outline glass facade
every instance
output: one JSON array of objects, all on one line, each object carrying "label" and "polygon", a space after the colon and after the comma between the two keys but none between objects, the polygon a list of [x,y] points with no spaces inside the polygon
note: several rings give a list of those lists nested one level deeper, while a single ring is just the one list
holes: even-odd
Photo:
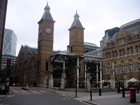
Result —
[{"label": "glass facade", "polygon": [[5,32],[3,46],[3,54],[1,55],[11,55],[15,56],[16,54],[17,38],[16,34],[13,32],[13,31],[9,29],[5,29]]},{"label": "glass facade", "polygon": [[6,68],[7,60],[7,59],[11,59],[11,65],[16,62],[16,56],[8,55],[2,55],[2,62],[1,66],[2,70]]}]

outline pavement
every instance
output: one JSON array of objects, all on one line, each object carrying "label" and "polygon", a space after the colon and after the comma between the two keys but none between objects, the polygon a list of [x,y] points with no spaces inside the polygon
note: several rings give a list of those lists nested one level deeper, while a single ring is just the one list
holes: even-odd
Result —
[{"label": "pavement", "polygon": [[[89,105],[140,105],[140,93],[137,93],[136,96],[136,103],[130,103],[130,95],[129,91],[127,91],[124,98],[122,97],[122,93],[117,93],[117,91],[103,92],[102,92],[100,97],[98,92],[93,92],[92,95],[92,99],[91,101],[90,92],[79,92],[78,90],[77,94],[77,98],[75,93],[74,91],[70,91],[54,90],[50,89],[40,88],[41,90],[52,91],[62,95],[63,96],[74,99]],[[11,92],[10,94],[4,95],[0,95],[0,98],[8,97],[12,97],[13,95]],[[30,86],[29,88],[31,88]],[[36,88],[38,88],[37,86]]]},{"label": "pavement", "polygon": [[76,100],[78,100],[82,102],[86,103],[90,105],[140,105],[140,93],[137,93],[136,96],[136,103],[130,103],[130,95],[129,91],[127,91],[124,98],[122,97],[122,93],[117,93],[116,91],[112,92],[113,91],[109,92],[102,92],[100,97],[99,94],[100,93],[95,92],[97,93],[93,92],[92,95],[92,99],[91,101],[90,92],[77,92],[77,97],[75,97],[75,92],[65,91],[58,91],[56,92],[64,96],[75,99]]}]

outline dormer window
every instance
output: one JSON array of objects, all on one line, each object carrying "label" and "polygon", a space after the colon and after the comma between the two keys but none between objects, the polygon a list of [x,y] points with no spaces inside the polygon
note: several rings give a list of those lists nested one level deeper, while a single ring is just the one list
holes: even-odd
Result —
[{"label": "dormer window", "polygon": [[136,35],[134,36],[135,40],[137,40],[137,36]]},{"label": "dormer window", "polygon": [[139,34],[137,34],[137,39],[139,39]]}]

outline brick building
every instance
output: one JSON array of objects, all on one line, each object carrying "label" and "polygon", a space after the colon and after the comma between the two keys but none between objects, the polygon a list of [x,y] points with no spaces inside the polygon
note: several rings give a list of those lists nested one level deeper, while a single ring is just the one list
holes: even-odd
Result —
[{"label": "brick building", "polygon": [[98,77],[103,77],[97,75],[103,74],[98,72],[100,63],[100,59],[91,57],[89,56],[84,57],[84,29],[80,21],[79,16],[77,13],[74,16],[74,20],[70,28],[69,29],[69,52],[67,51],[53,51],[54,33],[54,24],[55,22],[52,17],[50,12],[50,8],[47,3],[44,10],[44,13],[41,19],[38,23],[39,24],[38,37],[38,48],[34,48],[27,46],[21,46],[21,48],[17,57],[15,64],[11,66],[11,78],[16,77],[20,85],[24,85],[29,84],[29,85],[36,84],[42,84],[53,87],[60,87],[61,85],[61,89],[64,89],[64,87],[83,87],[87,82],[88,80],[88,86],[90,89],[90,85],[89,80],[87,76],[89,76],[89,74],[92,74],[93,78],[97,78],[96,80],[94,79],[94,82],[99,81]]},{"label": "brick building", "polygon": [[128,76],[127,77],[127,80],[131,79],[132,77],[138,80],[140,80],[140,19],[137,19],[121,26],[119,32],[116,32],[111,39],[110,37],[107,43],[107,47],[104,48],[102,52],[103,54],[103,79],[106,80],[110,80],[111,75],[113,72],[114,70],[115,74],[115,79],[116,81],[123,80],[124,75]]}]

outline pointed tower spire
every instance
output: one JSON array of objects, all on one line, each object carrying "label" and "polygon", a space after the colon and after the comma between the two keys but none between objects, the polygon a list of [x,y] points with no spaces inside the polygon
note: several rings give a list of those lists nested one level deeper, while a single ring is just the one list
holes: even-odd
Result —
[{"label": "pointed tower spire", "polygon": [[48,4],[48,1],[47,4],[44,9],[44,13],[41,19],[42,21],[42,19],[46,19],[49,20],[54,21],[52,17],[50,12],[50,8]]},{"label": "pointed tower spire", "polygon": [[74,20],[70,28],[75,27],[83,28],[83,27],[79,19],[80,16],[79,15],[77,12],[77,11],[76,9],[76,14],[74,16]]}]

